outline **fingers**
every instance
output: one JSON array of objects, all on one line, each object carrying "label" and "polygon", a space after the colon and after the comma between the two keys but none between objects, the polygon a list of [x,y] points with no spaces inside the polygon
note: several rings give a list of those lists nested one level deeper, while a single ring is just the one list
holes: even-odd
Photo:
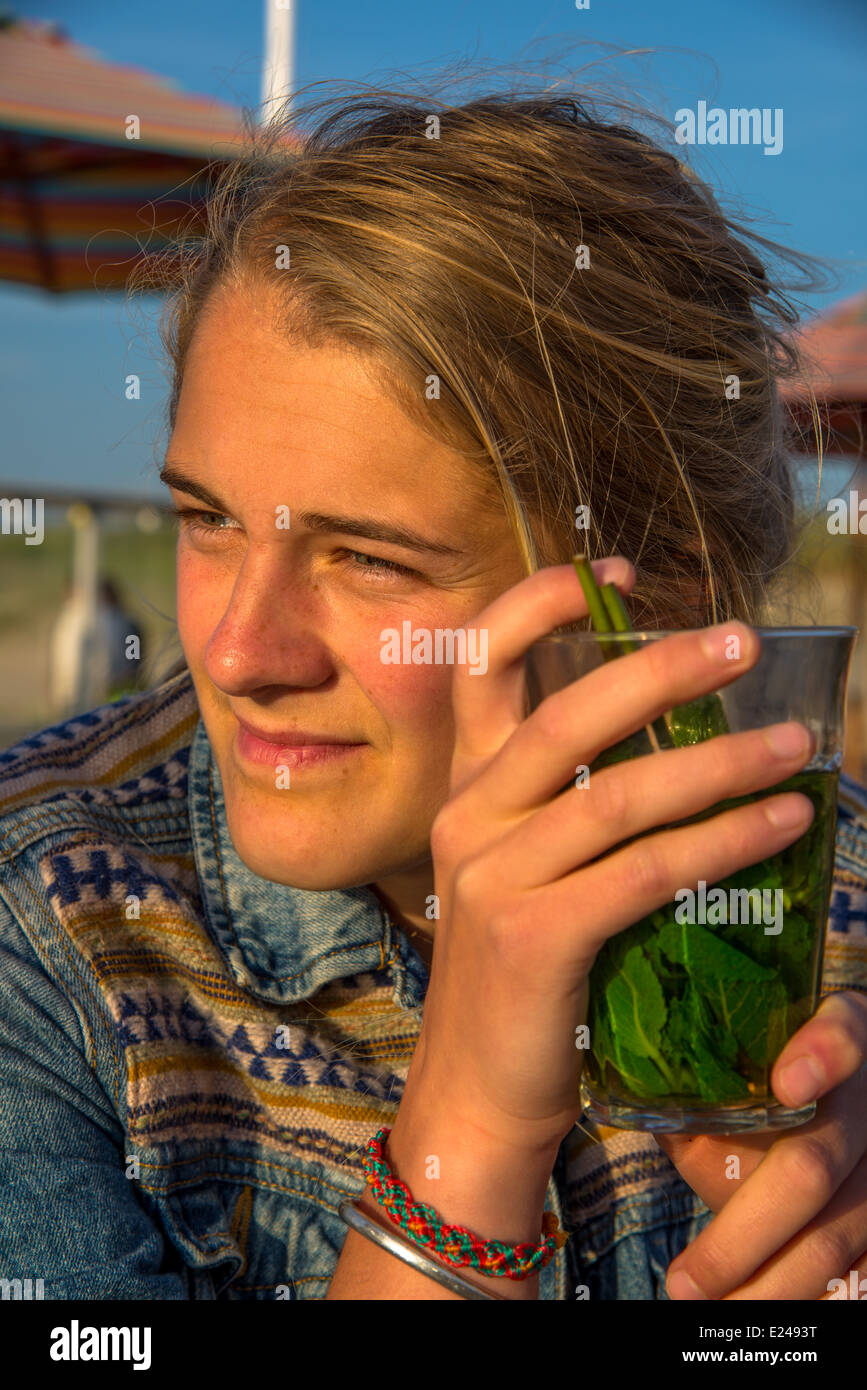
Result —
[{"label": "fingers", "polygon": [[824,1095],[855,1074],[867,1058],[867,996],[852,990],[829,995],[822,1000],[814,1016],[793,1035],[775,1063],[771,1079],[774,1094],[787,1106],[801,1106]]},{"label": "fingers", "polygon": [[[587,785],[555,799],[518,825],[501,842],[507,858],[510,838],[515,840],[516,861],[524,888],[550,883],[615,846],[656,826],[663,826],[701,812],[727,798],[748,794],[790,778],[810,757],[815,740],[805,727],[791,720],[765,729],[721,736],[687,748],[662,751],[595,772]],[[707,821],[704,834],[710,839],[716,836],[716,820]],[[757,844],[761,858],[768,850]]]},{"label": "fingers", "polygon": [[[665,830],[644,837],[537,891],[544,894],[544,914],[548,941],[563,950],[576,948],[576,922],[582,923],[581,956],[575,967],[579,972],[588,968],[585,952],[591,952],[590,963],[607,939],[673,899],[676,893],[701,879],[713,884],[737,870],[781,851],[801,835],[813,819],[814,809],[808,798],[798,793],[786,793],[718,814],[709,822]],[[539,905],[533,910],[533,890],[524,896],[524,911],[538,923]],[[593,904],[586,921],[581,921],[580,903]]]},{"label": "fingers", "polygon": [[[461,788],[506,742],[525,718],[524,656],[529,646],[556,628],[587,616],[586,600],[572,563],[543,568],[496,598],[469,627],[488,629],[488,665],[484,676],[470,675],[470,667],[454,666],[452,693],[456,734],[452,766],[452,794]],[[633,566],[622,556],[613,556],[591,564],[598,584],[612,582],[625,592],[631,591],[637,577]]]},{"label": "fingers", "polygon": [[[822,1214],[751,1277],[726,1296],[729,1300],[819,1300],[834,1292],[841,1296],[838,1280],[842,1279],[850,1298],[853,1282],[857,1285],[867,1272],[864,1262],[864,1248],[867,1241],[867,1162],[862,1161]],[[863,1298],[867,1290],[866,1282],[859,1295]],[[854,1282],[851,1277],[853,1270],[857,1274]]]},{"label": "fingers", "polygon": [[576,762],[589,766],[601,751],[635,732],[672,707],[730,683],[756,663],[760,653],[760,639],[748,625],[732,621],[708,629],[677,634],[644,644],[640,650],[604,664],[547,697],[522,724],[466,792],[467,812],[511,818],[547,803],[573,776]]},{"label": "fingers", "polygon": [[[867,1241],[867,1074],[862,1071],[826,1098],[821,1118],[778,1138],[749,1177],[739,1185],[725,1205],[668,1270],[669,1296],[717,1299],[729,1295],[745,1298],[818,1299],[827,1289],[827,1283],[861,1253]],[[692,1292],[675,1276],[685,1272],[699,1292]]]},{"label": "fingers", "polygon": [[827,1284],[827,1291],[821,1295],[822,1300],[847,1300],[860,1301],[867,1298],[867,1250],[865,1250],[854,1263],[852,1268],[847,1270],[845,1274],[834,1276]]},{"label": "fingers", "polygon": [[[815,1015],[794,1034],[775,1062],[771,1077],[775,1094],[783,1104],[797,1106],[820,1099],[856,1074],[867,1062],[867,994],[851,990],[832,994],[822,1000]],[[773,1145],[785,1137],[770,1130],[737,1134],[736,1144],[740,1170],[735,1178],[728,1174],[726,1161],[731,1143],[720,1137],[677,1134],[656,1134],[657,1142],[673,1162],[684,1179],[713,1211],[719,1211],[753,1172]],[[806,1054],[815,1058],[826,1080],[810,1093],[794,1090],[787,1080],[786,1073],[791,1062],[802,1058]],[[822,1120],[814,1120],[796,1131],[801,1136],[812,1132]]]},{"label": "fingers", "polygon": [[[779,1137],[779,1132],[759,1131],[739,1133],[735,1136],[689,1135],[678,1133],[656,1134],[657,1143],[669,1157],[686,1183],[697,1193],[712,1212],[720,1211],[740,1185],[750,1176]],[[739,1172],[734,1176],[729,1168],[735,1140]]]}]

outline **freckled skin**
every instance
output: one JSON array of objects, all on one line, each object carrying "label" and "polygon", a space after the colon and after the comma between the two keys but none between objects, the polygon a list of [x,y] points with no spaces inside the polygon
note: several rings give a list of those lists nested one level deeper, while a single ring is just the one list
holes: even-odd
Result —
[{"label": "freckled skin", "polygon": [[[207,534],[181,529],[178,546],[178,624],[203,718],[223,782],[230,833],[241,858],[260,876],[306,889],[331,889],[370,884],[399,920],[433,931],[425,915],[425,896],[434,890],[428,837],[436,813],[446,799],[454,730],[450,696],[451,666],[382,663],[383,628],[460,628],[524,574],[502,503],[493,492],[486,508],[479,504],[467,461],[423,433],[376,384],[375,363],[341,344],[312,349],[288,343],[272,324],[269,290],[218,290],[200,320],[189,350],[168,461],[221,500],[222,521],[192,496],[173,488],[174,503],[207,512]],[[303,728],[369,742],[363,752],[325,767],[291,770],[290,788],[278,789],[274,767],[249,767],[235,753],[236,714],[265,731]],[[295,520],[300,511],[336,513],[393,522],[460,549],[461,557],[438,557],[354,535],[312,532]],[[376,572],[362,555],[378,557],[414,569],[416,577]],[[278,529],[275,518],[280,505],[291,507],[291,528]]]}]

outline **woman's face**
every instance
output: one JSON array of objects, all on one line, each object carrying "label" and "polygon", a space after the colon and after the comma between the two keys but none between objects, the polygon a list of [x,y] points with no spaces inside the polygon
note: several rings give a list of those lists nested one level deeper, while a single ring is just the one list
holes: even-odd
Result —
[{"label": "woman's face", "polygon": [[[230,834],[242,859],[260,876],[308,890],[376,883],[430,892],[429,832],[447,794],[454,730],[450,698],[451,665],[383,663],[383,629],[458,629],[525,574],[500,501],[481,499],[464,460],[420,431],[378,387],[373,361],[340,345],[310,349],[288,344],[272,323],[270,293],[220,289],[212,295],[191,342],[166,466],[175,504],[196,513],[182,519],[178,550],[178,619],[180,636],[224,789]],[[305,740],[296,730],[361,745],[309,764],[287,746]],[[411,532],[419,548],[396,539],[370,539],[367,526]]]}]

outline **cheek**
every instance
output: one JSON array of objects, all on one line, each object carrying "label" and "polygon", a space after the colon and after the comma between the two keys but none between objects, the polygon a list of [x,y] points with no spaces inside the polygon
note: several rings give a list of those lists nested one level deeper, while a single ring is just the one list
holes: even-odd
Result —
[{"label": "cheek", "polygon": [[211,635],[224,614],[231,587],[225,592],[225,585],[212,566],[205,565],[201,556],[179,546],[176,561],[177,589],[177,619],[180,642],[190,667],[201,665],[204,652]]},{"label": "cheek", "polygon": [[[389,727],[392,743],[415,744],[420,757],[427,746],[431,752],[437,730],[448,736],[453,726],[451,694],[453,667],[443,664],[386,663],[381,660],[383,645],[379,635],[383,629],[395,627],[400,631],[404,615],[395,620],[380,620],[368,630],[365,640],[341,649],[341,658]],[[425,625],[417,618],[412,620],[414,629]]]}]

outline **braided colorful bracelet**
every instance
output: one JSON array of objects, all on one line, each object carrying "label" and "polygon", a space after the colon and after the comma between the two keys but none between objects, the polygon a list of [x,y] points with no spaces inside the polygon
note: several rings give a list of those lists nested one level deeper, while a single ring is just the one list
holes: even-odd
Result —
[{"label": "braided colorful bracelet", "polygon": [[560,1229],[556,1213],[548,1211],[543,1212],[543,1235],[539,1244],[523,1243],[513,1245],[491,1240],[483,1240],[465,1227],[445,1223],[430,1205],[415,1202],[409,1188],[394,1176],[384,1155],[384,1142],[391,1130],[384,1126],[369,1141],[364,1150],[364,1168],[366,1180],[375,1198],[385,1209],[391,1221],[402,1228],[415,1245],[432,1249],[450,1264],[459,1267],[468,1265],[484,1274],[522,1280],[548,1264],[556,1252],[570,1237]]}]

